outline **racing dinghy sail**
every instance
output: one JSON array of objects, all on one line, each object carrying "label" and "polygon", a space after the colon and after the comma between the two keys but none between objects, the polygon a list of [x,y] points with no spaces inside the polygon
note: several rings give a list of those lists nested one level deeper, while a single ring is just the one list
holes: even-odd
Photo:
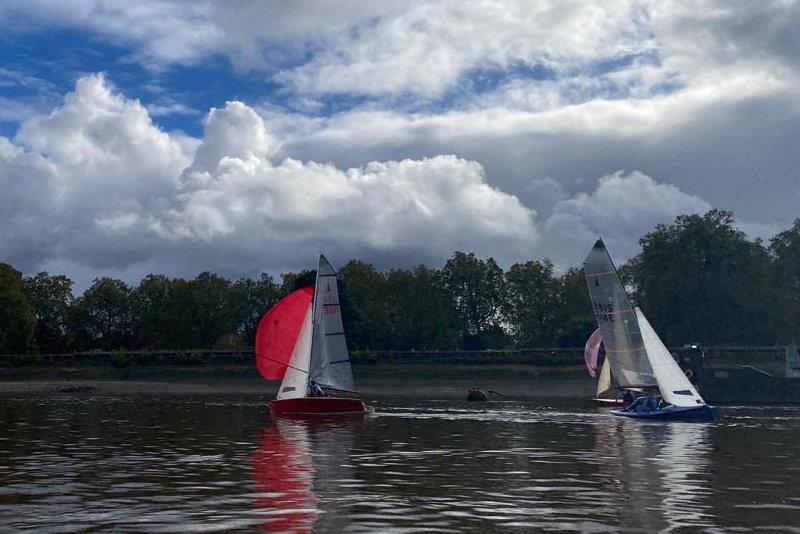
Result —
[{"label": "racing dinghy sail", "polygon": [[[657,418],[680,419],[713,417],[713,412],[689,381],[662,342],[639,308],[632,305],[603,241],[598,239],[584,262],[584,271],[598,326],[601,331],[611,374],[618,383],[620,388],[634,390],[641,388],[652,393],[638,397],[630,406],[610,413],[619,416],[642,418]],[[661,395],[654,394],[657,389]]]},{"label": "racing dinghy sail", "polygon": [[619,390],[612,377],[609,361],[606,357],[605,350],[603,343],[601,330],[597,328],[587,341],[584,350],[584,357],[586,368],[590,377],[598,379],[596,395],[591,401],[598,406],[623,406],[626,401],[618,395]]},{"label": "racing dinghy sail", "polygon": [[349,397],[333,397],[331,393],[355,393],[355,387],[350,360],[345,341],[338,296],[337,275],[324,256],[320,254],[315,286],[299,289],[281,300],[262,317],[257,328],[255,345],[256,361],[259,371],[266,380],[282,380],[276,399],[270,405],[273,415],[364,414],[368,409],[360,399]]}]

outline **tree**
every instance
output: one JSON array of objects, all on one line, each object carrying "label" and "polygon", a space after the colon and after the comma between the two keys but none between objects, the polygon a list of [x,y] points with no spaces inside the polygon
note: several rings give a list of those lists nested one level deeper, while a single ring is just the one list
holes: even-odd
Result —
[{"label": "tree", "polygon": [[385,276],[377,271],[373,265],[361,261],[351,260],[339,270],[341,310],[348,346],[359,349],[384,349],[391,348],[392,329],[386,298]]},{"label": "tree", "polygon": [[444,285],[450,293],[462,327],[463,347],[470,349],[479,349],[503,346],[507,341],[507,335],[502,326],[502,309],[506,296],[506,290],[503,271],[492,258],[481,260],[472,253],[467,254],[457,251],[446,263],[442,271]]},{"label": "tree", "polygon": [[26,297],[23,286],[23,281],[21,273],[6,263],[0,263],[0,353],[24,353],[30,351],[36,320],[33,309]]},{"label": "tree", "polygon": [[100,348],[106,350],[112,350],[129,347],[133,344],[133,328],[131,302],[132,293],[130,287],[122,280],[106,277],[95,280],[82,296],[76,299],[69,311],[68,323],[71,342],[78,349]]},{"label": "tree", "polygon": [[262,315],[278,301],[279,289],[270,275],[263,273],[258,281],[243,277],[232,284],[230,292],[231,306],[236,320],[236,329],[245,345],[254,343],[255,331]]},{"label": "tree", "polygon": [[518,346],[531,347],[551,346],[557,343],[558,336],[562,327],[561,304],[561,283],[553,274],[553,264],[546,258],[542,261],[530,261],[512,265],[505,277],[508,290],[505,305],[505,311],[512,337]]},{"label": "tree", "polygon": [[457,315],[450,296],[443,286],[441,274],[435,270],[419,265],[413,271],[401,270],[393,270],[385,275],[386,300],[391,328],[391,349],[420,349],[449,348],[454,347],[458,339]]},{"label": "tree", "polygon": [[769,256],[759,241],[749,242],[744,233],[736,229],[732,213],[715,209],[703,215],[680,215],[672,225],[659,225],[640,240],[643,250],[631,265],[629,278],[633,286],[635,298],[668,344],[680,344],[697,341],[707,344],[739,343],[754,344],[762,343],[771,336],[764,328],[772,322],[769,304],[773,295],[769,274]]},{"label": "tree", "polygon": [[583,272],[575,267],[567,271],[560,279],[561,292],[560,305],[561,326],[558,345],[562,347],[582,347],[596,327],[596,323]]},{"label": "tree", "polygon": [[37,350],[43,353],[57,353],[65,351],[68,347],[67,326],[69,309],[74,299],[72,291],[73,281],[64,275],[51,275],[46,272],[40,272],[33,276],[24,278],[24,289],[28,302],[32,305],[36,319],[36,324],[34,332],[34,343]]},{"label": "tree", "polygon": [[795,219],[792,228],[776,235],[770,242],[769,250],[773,261],[773,272],[776,292],[775,307],[777,315],[780,319],[777,324],[776,341],[787,342],[800,337],[800,219]]},{"label": "tree", "polygon": [[184,323],[182,309],[175,300],[175,290],[176,282],[163,275],[148,274],[139,284],[132,294],[132,311],[136,344],[140,347],[153,349],[180,348],[174,343],[181,338],[180,327]]},{"label": "tree", "polygon": [[203,272],[191,282],[193,298],[193,308],[190,315],[194,319],[197,335],[195,347],[204,348],[212,348],[225,336],[235,333],[237,325],[236,317],[229,294],[231,285],[229,281],[215,274],[208,272]]}]

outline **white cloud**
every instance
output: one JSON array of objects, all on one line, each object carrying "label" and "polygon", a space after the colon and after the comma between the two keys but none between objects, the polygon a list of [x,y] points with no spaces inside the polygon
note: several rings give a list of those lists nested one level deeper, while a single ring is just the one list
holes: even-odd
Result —
[{"label": "white cloud", "polygon": [[713,207],[701,197],[689,195],[672,185],[658,183],[650,177],[640,172],[634,171],[626,174],[619,172],[599,178],[597,187],[591,194],[581,193],[571,198],[562,200],[554,206],[552,215],[546,220],[542,231],[545,238],[542,249],[564,267],[569,267],[588,250],[587,243],[592,243],[599,237],[603,237],[617,258],[625,260],[636,255],[639,250],[638,240],[658,224],[672,222],[678,214],[704,213]]},{"label": "white cloud", "polygon": [[467,3],[454,1],[408,3],[405,10],[362,27],[356,32],[342,32],[329,41],[328,47],[304,65],[283,72],[278,78],[303,92],[320,93],[351,93],[376,94],[406,92],[435,97],[459,81],[463,74],[476,69],[506,69],[521,65],[530,66],[541,65],[562,72],[602,59],[610,59],[649,51],[652,47],[638,1],[627,1],[595,3],[546,1],[534,3],[523,1],[496,1]]},{"label": "white cloud", "polygon": [[[755,234],[786,226],[796,210],[800,97],[796,28],[800,18],[800,2],[655,1],[585,2],[343,2],[194,2],[117,2],[81,0],[66,5],[34,1],[0,6],[0,23],[24,20],[13,31],[31,31],[55,25],[82,28],[132,50],[131,58],[152,69],[203,64],[204,59],[224,54],[239,70],[258,69],[264,79],[286,83],[277,94],[291,112],[265,100],[255,107],[235,102],[210,113],[203,140],[158,130],[149,117],[191,111],[163,90],[149,110],[111,91],[101,77],[86,78],[52,115],[11,102],[6,120],[27,120],[17,136],[0,151],[0,181],[17,189],[3,199],[3,247],[32,265],[48,254],[76,264],[127,266],[160,260],[157,266],[284,266],[292,268],[329,229],[339,231],[342,254],[384,254],[409,247],[418,249],[408,256],[437,259],[451,248],[471,248],[514,259],[542,250],[568,264],[583,257],[582,241],[602,232],[625,254],[654,222],[712,203],[735,211]],[[591,207],[611,204],[608,195],[638,217],[609,224]],[[360,105],[329,117],[319,115],[338,94],[370,96]],[[621,193],[627,189],[659,204],[652,213]],[[37,85],[37,80],[3,71],[0,83]],[[441,214],[437,232],[414,241],[428,227],[431,213]],[[357,205],[372,224],[366,225],[352,213]],[[640,169],[642,174],[614,175],[620,169]],[[531,67],[541,68],[543,76],[530,76]],[[591,184],[607,174],[596,191]]]},{"label": "white cloud", "polygon": [[353,256],[374,257],[406,251],[409,261],[440,260],[456,249],[478,250],[506,261],[533,247],[537,239],[531,213],[516,198],[489,186],[480,164],[451,156],[439,156],[426,159],[376,162],[345,170],[330,165],[287,159],[277,163],[270,158],[278,144],[256,112],[238,101],[210,111],[201,143],[159,130],[152,122],[144,106],[113,91],[101,75],[82,78],[57,110],[25,121],[13,142],[0,138],[0,187],[14,193],[5,197],[0,256],[30,271],[49,265],[78,265],[97,272],[137,272],[136,265],[176,274],[188,274],[208,268],[232,275],[306,266],[319,246],[346,260]]}]

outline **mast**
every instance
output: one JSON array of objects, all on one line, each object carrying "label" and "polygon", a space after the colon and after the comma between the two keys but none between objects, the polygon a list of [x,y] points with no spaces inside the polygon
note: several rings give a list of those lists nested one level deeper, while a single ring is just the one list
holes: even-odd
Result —
[{"label": "mast", "polygon": [[[309,364],[309,371],[314,368],[314,363],[315,355],[314,346],[316,338],[317,318],[317,303],[318,301],[317,294],[320,272],[320,268],[322,263],[323,255],[320,253],[318,260],[318,266],[316,271],[314,289],[312,300],[312,314],[311,337],[311,345],[310,350],[311,352]],[[307,375],[307,389],[311,379],[311,374],[310,371]]]}]

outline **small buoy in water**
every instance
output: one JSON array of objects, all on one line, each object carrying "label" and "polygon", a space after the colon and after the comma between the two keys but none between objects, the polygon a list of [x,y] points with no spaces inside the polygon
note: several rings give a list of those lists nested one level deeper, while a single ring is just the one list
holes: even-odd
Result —
[{"label": "small buoy in water", "polygon": [[468,391],[467,400],[470,401],[487,401],[488,397],[487,393],[483,390],[479,388],[472,388]]}]

